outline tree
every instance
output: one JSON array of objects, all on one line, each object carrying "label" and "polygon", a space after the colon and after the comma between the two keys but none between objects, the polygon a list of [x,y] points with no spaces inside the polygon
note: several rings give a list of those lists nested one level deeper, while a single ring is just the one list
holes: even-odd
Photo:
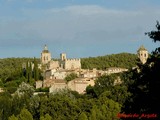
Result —
[{"label": "tree", "polygon": [[40,117],[40,120],[52,120],[52,118],[49,114],[45,114],[45,116]]},{"label": "tree", "polygon": [[[152,52],[151,56],[144,65],[140,64],[138,64],[138,67],[136,71],[133,71],[133,80],[134,80],[133,84],[129,86],[129,90],[132,94],[131,98],[126,101],[124,105],[125,107],[123,111],[129,113],[151,113],[157,114],[156,120],[160,118],[159,113],[160,115],[159,107],[160,109],[160,97],[158,93],[156,92],[160,91],[160,73],[159,75],[160,69],[160,47],[158,48],[156,48],[155,51]],[[158,21],[157,20],[156,29],[158,30],[145,33],[155,42],[160,41],[160,26]]]},{"label": "tree", "polygon": [[9,116],[11,116],[12,115],[11,110],[12,103],[11,102],[11,97],[6,94],[8,93],[4,93],[4,95],[1,95],[0,98],[0,120],[7,120]]},{"label": "tree", "polygon": [[98,120],[99,118],[99,120],[103,118],[102,111],[101,113],[100,109],[97,109],[99,108],[95,105],[94,105],[91,110],[91,111],[90,115],[89,120]]},{"label": "tree", "polygon": [[109,67],[115,67],[130,68],[134,67],[136,64],[137,55],[136,54],[124,53],[118,53],[120,54],[116,54],[101,56],[96,57],[82,58],[81,60],[81,64],[83,69],[91,69],[95,68],[99,69],[103,69],[103,70]]},{"label": "tree", "polygon": [[33,94],[34,90],[33,86],[31,86],[28,84],[24,82],[22,82],[19,86],[19,87],[16,92],[18,95],[23,95],[24,94],[31,97]]},{"label": "tree", "polygon": [[78,77],[76,73],[72,73],[70,74],[65,77],[65,79],[67,82],[72,80]]},{"label": "tree", "polygon": [[78,118],[78,120],[88,120],[88,119],[85,113],[83,111]]},{"label": "tree", "polygon": [[94,91],[95,90],[96,95],[98,96],[105,91],[109,90],[110,91],[114,84],[114,80],[118,77],[115,75],[104,75],[100,77],[95,81]]},{"label": "tree", "polygon": [[33,120],[32,114],[27,110],[28,109],[23,108],[18,116],[19,120]]},{"label": "tree", "polygon": [[37,60],[34,58],[34,79],[37,80],[39,79],[39,73]]},{"label": "tree", "polygon": [[16,118],[15,115],[14,114],[7,119],[9,120],[18,120],[17,116]]},{"label": "tree", "polygon": [[105,92],[107,91],[108,92],[108,96],[107,97],[121,104],[123,104],[125,101],[130,95],[129,91],[128,93],[128,89],[127,87],[123,82],[124,82],[122,78],[122,82],[123,83],[115,85],[114,82],[117,78],[121,76],[120,74],[112,74],[110,75],[104,75],[98,78],[95,82],[95,86],[93,87],[90,86],[86,88],[87,94],[93,95],[92,96],[94,97],[99,96]]},{"label": "tree", "polygon": [[65,119],[71,120],[77,118],[78,113],[80,112],[80,108],[75,104],[75,102],[71,96],[69,97],[66,93],[62,94],[64,93],[57,93],[53,95],[52,94],[47,97],[43,97],[42,101],[41,99],[40,108],[40,115],[43,116],[48,113],[49,113],[52,118],[54,119],[58,119],[67,120]]}]

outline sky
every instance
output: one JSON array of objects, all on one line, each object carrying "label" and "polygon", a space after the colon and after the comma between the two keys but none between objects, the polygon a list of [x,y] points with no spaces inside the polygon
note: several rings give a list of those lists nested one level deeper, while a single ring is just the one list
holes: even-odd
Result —
[{"label": "sky", "polygon": [[157,20],[160,20],[160,0],[0,0],[0,58],[19,57],[35,57],[39,58],[45,44],[49,47],[48,48],[52,55],[52,58],[59,58],[60,53],[66,53],[68,58],[79,58],[100,56],[125,52],[132,53],[137,53],[137,49],[142,45],[151,53],[155,48],[159,46],[159,43],[155,43],[144,33],[156,30],[155,26]]}]

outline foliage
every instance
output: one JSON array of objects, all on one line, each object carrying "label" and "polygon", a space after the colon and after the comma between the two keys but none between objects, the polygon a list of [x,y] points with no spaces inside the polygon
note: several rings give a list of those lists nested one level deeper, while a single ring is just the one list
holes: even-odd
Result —
[{"label": "foliage", "polygon": [[[28,82],[33,85],[34,85],[35,79],[36,81],[38,77],[40,79],[43,77],[40,74],[41,71],[38,69],[38,65],[39,59],[33,58],[35,59],[29,58],[3,58],[5,59],[0,59],[0,86],[5,88],[8,92],[12,94],[13,93],[16,91],[18,86],[23,82]],[[28,61],[33,61],[34,65],[35,66],[33,71],[30,69],[32,69],[30,64],[26,65],[25,63],[28,63]],[[26,67],[29,70],[27,71],[26,72]],[[27,75],[28,74],[30,75]]]},{"label": "foliage", "polygon": [[38,68],[38,63],[40,63],[40,60],[36,58],[32,59],[34,58],[3,58],[5,59],[0,59],[0,79],[1,79],[3,83],[10,81],[16,80],[21,78],[22,76],[26,76],[26,69],[22,69],[26,67],[24,66],[28,67],[26,63],[31,62],[35,64],[35,68],[34,71],[36,71],[32,74],[36,74],[32,76],[36,78],[34,79],[37,79],[37,77],[42,77],[38,75],[41,75],[37,73],[40,72],[37,68]]},{"label": "foliage", "polygon": [[11,111],[12,113],[11,108],[12,102],[10,98],[11,97],[6,94],[2,94],[2,97],[0,97],[0,118],[3,120],[7,120],[9,114],[9,116],[12,114]]},{"label": "foliage", "polygon": [[120,76],[122,75],[118,74],[112,74],[110,75],[104,75],[98,78],[95,82],[95,86],[93,88],[92,86],[88,86],[86,90],[87,94],[88,94],[94,98],[94,97],[98,97],[102,94],[106,93],[107,97],[121,104],[123,104],[125,101],[130,95],[130,93],[126,91],[128,91],[128,89],[126,85],[125,86],[124,78],[120,78],[124,81],[123,82],[122,84],[114,85],[114,81]]},{"label": "foliage", "polygon": [[83,119],[87,119],[87,120],[92,118],[95,117],[95,119],[117,119],[116,116],[120,111],[121,105],[113,100],[109,99],[105,93],[101,94],[98,98],[88,98],[87,96],[83,95],[83,97],[77,96],[79,95],[74,96],[73,92],[67,91],[69,92],[62,92],[54,94],[45,95],[38,95],[32,96],[34,95],[28,96],[27,92],[26,94],[10,96],[6,96],[5,94],[0,96],[0,102],[1,102],[0,106],[0,110],[3,110],[1,115],[0,117],[4,119],[2,120],[13,119],[21,119],[25,120],[25,118],[29,120],[29,119],[40,120],[49,120],[53,119],[68,120]]},{"label": "foliage", "polygon": [[34,91],[34,90],[33,86],[31,86],[28,84],[24,82],[22,82],[20,86],[19,84],[19,87],[16,92],[18,95],[27,94],[28,96],[32,96]]},{"label": "foliage", "polygon": [[9,120],[18,120],[17,116],[16,118],[15,115],[14,114],[7,119]]},{"label": "foliage", "polygon": [[13,80],[15,80],[21,76],[22,76],[22,64],[26,62],[26,61],[33,60],[30,58],[3,58],[5,59],[0,59],[0,79],[4,82],[6,82],[8,78],[8,81]]},{"label": "foliage", "polygon": [[45,98],[42,99],[41,104],[40,115],[42,115],[42,116],[48,113],[52,116],[53,119],[62,119],[66,120],[69,119],[67,120],[75,119],[76,116],[80,111],[79,107],[76,104],[75,106],[75,102],[70,98],[69,97],[62,94],[54,94],[56,95],[51,95],[47,98],[43,99]]},{"label": "foliage", "polygon": [[39,88],[34,91],[36,92],[49,92],[49,87],[45,87],[47,88]]},{"label": "foliage", "polygon": [[68,82],[78,77],[76,73],[72,73],[68,75],[65,77],[65,80]]},{"label": "foliage", "polygon": [[23,108],[18,116],[19,120],[33,120],[32,114],[27,110],[28,109]]},{"label": "foliage", "polygon": [[[88,86],[86,90],[87,92],[86,94],[82,95],[74,91],[62,91],[55,94],[49,94],[33,95],[34,90],[32,86],[34,82],[42,77],[41,72],[38,68],[39,59],[21,58],[8,58],[0,60],[0,86],[5,88],[6,92],[0,94],[0,117],[4,120],[19,120],[23,119],[32,120],[50,120],[54,119],[63,120],[100,120],[113,120],[111,119],[117,120],[118,118],[116,117],[119,112],[121,112],[121,108],[125,101],[129,99],[130,94],[128,91],[128,86],[131,93],[132,91],[130,87],[131,81],[135,75],[139,76],[139,74],[135,74],[134,72],[130,73],[117,74],[108,76],[105,75],[101,77],[97,78],[95,86]],[[86,58],[82,58],[82,68],[93,69],[91,68],[105,69],[108,67],[119,67],[130,68],[135,66],[137,57],[136,55],[127,53],[123,53],[119,54],[116,54],[104,56]],[[70,73],[65,79],[68,81],[75,79],[78,76],[74,73]],[[122,84],[118,85],[114,85],[114,80],[119,76],[123,80]],[[37,89],[40,91],[48,91],[48,87],[44,89]],[[22,64],[26,66],[22,69]]]},{"label": "foliage", "polygon": [[117,67],[128,68],[128,69],[136,66],[137,55],[128,53],[122,53],[118,54],[115,54],[103,56],[96,57],[82,58],[81,60],[82,68],[85,69],[91,69],[95,68],[99,69],[103,69],[103,70],[109,67]]},{"label": "foliage", "polygon": [[40,117],[40,120],[52,120],[52,118],[49,114],[45,114],[47,115]]},{"label": "foliage", "polygon": [[34,75],[34,80],[39,80],[39,75],[38,64],[36,58],[34,58],[34,71],[33,69]]},{"label": "foliage", "polygon": [[88,119],[85,113],[83,111],[78,118],[78,120],[88,120]]},{"label": "foliage", "polygon": [[[144,65],[140,64],[138,64],[138,68],[136,70],[132,71],[132,75],[133,83],[131,84],[130,85],[128,89],[132,94],[132,96],[126,101],[124,105],[124,110],[123,108],[122,112],[131,113],[141,113],[139,114],[146,113],[152,113],[157,114],[156,120],[160,118],[159,114],[160,114],[159,110],[160,106],[159,100],[160,102],[160,97],[158,93],[156,92],[160,91],[160,73],[159,75],[160,69],[160,48],[156,48],[155,51],[152,52],[151,56]],[[158,31],[153,31],[146,33],[154,42],[160,41],[160,26],[158,21],[156,26],[157,30]]]}]

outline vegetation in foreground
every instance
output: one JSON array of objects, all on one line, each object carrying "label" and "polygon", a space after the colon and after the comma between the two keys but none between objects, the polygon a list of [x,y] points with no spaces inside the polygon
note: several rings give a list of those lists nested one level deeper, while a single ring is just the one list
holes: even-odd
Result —
[{"label": "vegetation in foreground", "polygon": [[[148,114],[155,114],[154,119],[160,119],[160,114],[159,110],[160,106],[160,97],[158,93],[157,93],[160,89],[160,81],[159,83],[160,75],[160,48],[156,48],[156,49],[151,55],[146,64],[143,65],[137,62],[137,69],[131,70],[127,72],[120,74],[113,74],[109,76],[104,75],[100,77],[96,80],[95,86],[88,86],[86,90],[86,94],[82,95],[78,94],[77,92],[68,90],[59,92],[55,94],[49,94],[33,95],[34,90],[33,87],[28,84],[31,80],[37,78],[34,76],[25,76],[21,74],[8,74],[8,71],[4,72],[4,77],[1,73],[1,86],[6,88],[8,83],[8,87],[14,86],[14,81],[19,80],[15,86],[17,88],[18,85],[21,85],[15,91],[12,95],[8,89],[4,92],[0,94],[0,119],[5,120],[40,120],[53,120],[57,119],[62,120],[107,120],[113,120],[119,119],[117,115],[122,112],[124,116],[128,114],[132,115],[136,113],[137,115],[144,114],[143,118],[138,116],[138,117],[129,116],[126,118],[121,115],[121,119],[148,119]],[[153,31],[146,33],[155,42],[160,41],[160,26],[158,21],[156,27],[158,31]],[[118,77],[120,77],[123,83],[121,84],[114,85],[114,80]],[[18,66],[16,69],[18,70]],[[13,82],[12,84],[9,82]]]}]

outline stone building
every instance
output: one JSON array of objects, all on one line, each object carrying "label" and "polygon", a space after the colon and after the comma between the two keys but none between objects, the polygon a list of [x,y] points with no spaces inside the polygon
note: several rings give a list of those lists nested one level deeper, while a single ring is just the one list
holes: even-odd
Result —
[{"label": "stone building", "polygon": [[73,80],[68,82],[68,88],[73,91],[77,91],[80,95],[81,94],[85,93],[86,88],[88,85],[88,83],[82,78],[77,78]]},{"label": "stone building", "polygon": [[67,89],[68,88],[65,80],[54,80],[54,84],[49,88],[49,92],[52,93],[57,92],[61,90]]},{"label": "stone building", "polygon": [[54,61],[52,60],[48,62],[48,64],[47,68],[50,69],[57,69],[61,66],[59,66],[59,61]]},{"label": "stone building", "polygon": [[119,73],[128,71],[129,70],[125,68],[115,67],[109,67],[111,68],[107,68],[105,72],[107,75],[114,74],[115,73]]},{"label": "stone building", "polygon": [[71,70],[77,69],[81,69],[81,64],[80,59],[66,59],[64,62],[64,69]]},{"label": "stone building", "polygon": [[86,70],[82,72],[81,71],[80,77],[85,78],[93,78],[98,77],[98,72],[96,68],[92,69],[94,70]]},{"label": "stone building", "polygon": [[148,56],[148,52],[146,48],[142,45],[138,50],[138,52],[137,50],[138,57],[143,65],[144,64],[147,62]]},{"label": "stone building", "polygon": [[47,46],[45,44],[44,49],[41,54],[41,63],[43,64],[47,64],[50,60],[51,62],[51,53],[49,51]]},{"label": "stone building", "polygon": [[60,60],[54,61],[55,60],[51,60],[51,53],[49,51],[47,46],[45,45],[44,49],[41,54],[41,62],[42,64],[46,64],[47,65],[47,69],[63,69],[70,70],[81,69],[81,60],[79,59],[69,59],[67,58],[65,53],[61,53],[60,56]]},{"label": "stone building", "polygon": [[61,68],[68,70],[70,70],[73,69],[71,70],[77,69],[81,69],[81,63],[80,59],[67,59],[67,57],[65,53],[61,53],[60,56],[60,60]]}]

